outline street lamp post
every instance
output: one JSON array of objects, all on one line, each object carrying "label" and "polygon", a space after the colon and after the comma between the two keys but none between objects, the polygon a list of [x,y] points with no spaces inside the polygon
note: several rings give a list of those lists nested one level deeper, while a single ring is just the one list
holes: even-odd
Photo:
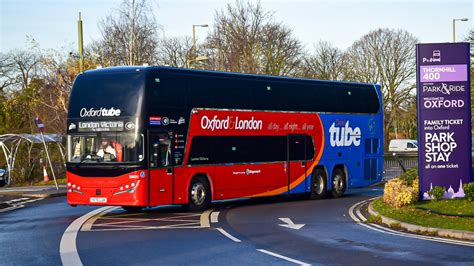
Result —
[{"label": "street lamp post", "polygon": [[188,61],[191,62],[196,61],[194,57],[194,56],[196,52],[196,39],[195,28],[198,27],[208,27],[208,25],[206,24],[199,24],[197,25],[193,24],[192,27],[192,57],[194,58]]},{"label": "street lamp post", "polygon": [[462,18],[460,19],[454,19],[452,20],[453,34],[453,42],[455,42],[455,33],[456,35],[455,31],[456,33],[455,26],[455,22],[458,21],[462,21],[464,22],[470,20],[467,18]]},{"label": "street lamp post", "polygon": [[79,12],[78,27],[78,41],[79,59],[79,64],[80,72],[81,74],[84,70],[84,63],[83,44],[83,29],[82,25],[81,12]]}]

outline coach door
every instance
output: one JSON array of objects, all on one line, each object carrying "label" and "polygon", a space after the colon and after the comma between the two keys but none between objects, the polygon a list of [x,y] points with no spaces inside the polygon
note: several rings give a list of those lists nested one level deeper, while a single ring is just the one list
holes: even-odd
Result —
[{"label": "coach door", "polygon": [[150,179],[149,184],[149,205],[152,206],[168,204],[172,204],[173,190],[173,178],[174,174],[173,163],[173,144],[173,132],[157,132],[149,131],[148,144],[149,155],[148,157],[149,175]]},{"label": "coach door", "polygon": [[304,182],[302,182],[302,185],[295,187],[292,191],[290,185],[297,182],[301,183],[299,179],[304,179],[305,174],[306,170],[306,135],[289,135],[288,140],[288,191],[292,193],[300,193],[304,192],[305,188]]}]

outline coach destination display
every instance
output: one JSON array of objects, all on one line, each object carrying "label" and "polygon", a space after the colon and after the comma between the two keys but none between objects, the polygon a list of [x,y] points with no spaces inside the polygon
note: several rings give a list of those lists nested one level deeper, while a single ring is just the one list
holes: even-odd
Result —
[{"label": "coach destination display", "polygon": [[470,81],[469,68],[470,64],[469,43],[442,43],[438,44],[417,44],[417,98],[419,153],[419,162],[420,196],[426,200],[431,199],[428,193],[434,186],[441,186],[445,188],[444,199],[461,198],[465,196],[461,185],[471,181],[472,162],[471,151],[471,124]]}]

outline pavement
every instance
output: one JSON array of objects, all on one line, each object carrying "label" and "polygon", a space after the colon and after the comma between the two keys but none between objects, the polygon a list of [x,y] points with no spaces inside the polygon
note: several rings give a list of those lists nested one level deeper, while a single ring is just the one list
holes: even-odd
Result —
[{"label": "pavement", "polygon": [[14,210],[27,207],[32,203],[42,200],[46,198],[66,196],[66,185],[60,185],[58,190],[55,186],[35,186],[13,187],[4,187],[0,188],[0,213]]},{"label": "pavement", "polygon": [[[53,197],[66,196],[66,185],[59,185],[59,190],[53,185],[48,185],[46,186],[34,186],[12,187],[6,187],[0,188],[0,196],[12,196],[29,197],[46,198]],[[1,203],[1,198],[0,201]]]},{"label": "pavement", "polygon": [[381,195],[383,189],[376,187],[349,191],[345,197],[339,199],[305,200],[300,197],[279,197],[218,202],[214,203],[211,210],[200,213],[189,213],[179,206],[165,206],[149,209],[139,213],[128,213],[119,208],[113,207],[68,206],[64,197],[47,198],[32,203],[26,208],[0,213],[0,250],[1,264],[61,265],[68,261],[89,265],[135,264],[146,265],[181,265],[185,264],[212,265],[290,265],[298,264],[333,265],[343,264],[356,265],[426,265],[441,264],[474,265],[474,242],[465,242],[407,235],[367,225],[357,218],[366,214],[367,210],[355,208],[370,199]]}]

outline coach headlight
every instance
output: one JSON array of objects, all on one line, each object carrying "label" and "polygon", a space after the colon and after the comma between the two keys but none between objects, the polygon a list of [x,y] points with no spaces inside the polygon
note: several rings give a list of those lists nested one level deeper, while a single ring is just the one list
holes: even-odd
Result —
[{"label": "coach headlight", "polygon": [[81,195],[85,194],[83,193],[85,192],[81,191],[81,187],[78,185],[74,184],[70,182],[67,183],[68,188],[68,192],[71,193],[76,193]]},{"label": "coach headlight", "polygon": [[112,195],[118,195],[126,193],[134,193],[136,190],[139,184],[140,180],[137,180],[139,181],[134,182],[124,185],[121,186],[119,191],[116,192]]}]

